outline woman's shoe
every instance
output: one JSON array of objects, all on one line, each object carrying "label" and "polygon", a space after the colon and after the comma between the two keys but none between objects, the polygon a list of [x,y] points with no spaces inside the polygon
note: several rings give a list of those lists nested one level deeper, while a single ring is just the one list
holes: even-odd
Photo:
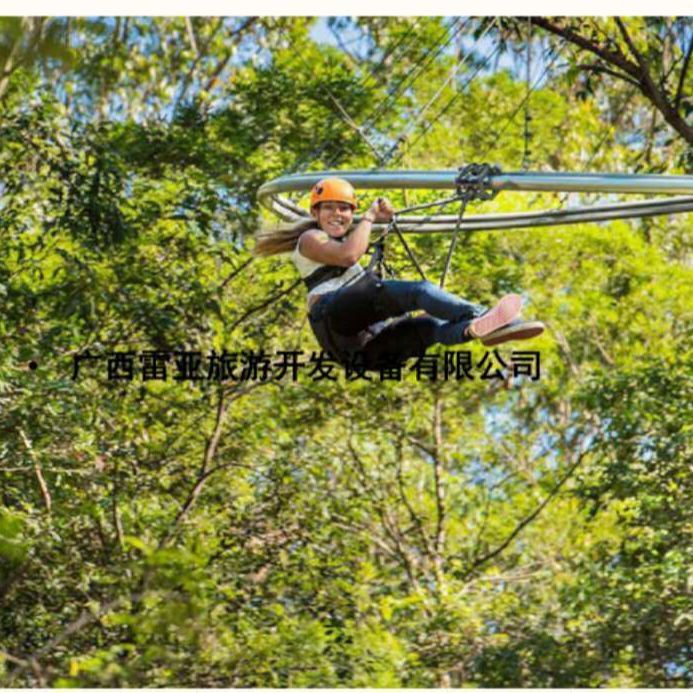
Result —
[{"label": "woman's shoe", "polygon": [[521,319],[515,319],[508,324],[492,332],[482,339],[482,343],[486,346],[494,346],[509,341],[530,339],[543,333],[545,329],[545,325],[539,321],[525,321]]},{"label": "woman's shoe", "polygon": [[478,338],[483,338],[507,324],[517,317],[520,312],[522,303],[521,295],[516,294],[510,294],[501,298],[497,305],[492,308],[482,315],[471,322],[468,328],[468,332],[471,337]]}]

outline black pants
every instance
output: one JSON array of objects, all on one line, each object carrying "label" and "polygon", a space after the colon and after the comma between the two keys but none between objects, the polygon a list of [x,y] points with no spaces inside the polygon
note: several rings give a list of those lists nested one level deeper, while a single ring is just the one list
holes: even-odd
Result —
[{"label": "black pants", "polygon": [[[424,355],[427,348],[437,343],[452,345],[467,342],[470,338],[464,333],[472,319],[482,314],[485,308],[448,293],[428,281],[381,280],[373,272],[366,272],[358,280],[324,296],[314,305],[309,314],[311,326],[321,347],[341,363],[357,363],[372,371],[388,364],[400,364],[410,358]],[[367,330],[389,318],[397,318],[373,336]],[[429,315],[412,317],[404,315],[410,310],[424,309]]]}]

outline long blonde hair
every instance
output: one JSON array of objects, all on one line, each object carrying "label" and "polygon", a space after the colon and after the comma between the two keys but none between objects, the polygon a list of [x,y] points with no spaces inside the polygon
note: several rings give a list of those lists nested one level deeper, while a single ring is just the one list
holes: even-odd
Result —
[{"label": "long blonde hair", "polygon": [[287,252],[293,251],[301,234],[310,229],[319,228],[317,221],[314,219],[305,219],[292,226],[281,226],[273,229],[263,230],[257,234],[257,242],[252,252],[254,256],[264,257]]}]

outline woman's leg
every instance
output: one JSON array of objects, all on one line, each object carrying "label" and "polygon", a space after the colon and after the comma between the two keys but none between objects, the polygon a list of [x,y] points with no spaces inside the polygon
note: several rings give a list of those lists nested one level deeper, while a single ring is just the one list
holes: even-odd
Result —
[{"label": "woman's leg", "polygon": [[381,280],[370,274],[353,284],[337,291],[328,308],[330,320],[334,330],[345,335],[356,334],[370,325],[388,318],[400,316],[411,310],[422,309],[431,315],[449,321],[470,320],[482,314],[486,309],[482,306],[471,303],[445,291],[428,281]]},{"label": "woman's leg", "polygon": [[382,301],[403,313],[410,310],[421,309],[430,315],[447,321],[470,320],[479,316],[487,310],[484,306],[474,304],[446,291],[429,281],[412,281],[393,280],[383,282],[382,295]]},{"label": "woman's leg", "polygon": [[428,316],[421,316],[412,318],[405,318],[385,328],[365,346],[360,357],[367,368],[376,369],[386,364],[401,363],[410,358],[423,356],[428,348],[437,343],[452,345],[465,343],[471,339],[466,333],[466,328],[470,324],[470,320],[454,321],[446,321]]}]

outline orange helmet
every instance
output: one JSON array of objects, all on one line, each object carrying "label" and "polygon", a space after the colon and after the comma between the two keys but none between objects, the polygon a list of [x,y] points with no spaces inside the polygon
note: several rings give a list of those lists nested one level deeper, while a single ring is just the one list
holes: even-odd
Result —
[{"label": "orange helmet", "polygon": [[316,204],[327,201],[342,202],[350,204],[354,209],[358,206],[354,189],[348,181],[340,178],[327,178],[318,182],[311,190],[310,206],[312,210]]}]

